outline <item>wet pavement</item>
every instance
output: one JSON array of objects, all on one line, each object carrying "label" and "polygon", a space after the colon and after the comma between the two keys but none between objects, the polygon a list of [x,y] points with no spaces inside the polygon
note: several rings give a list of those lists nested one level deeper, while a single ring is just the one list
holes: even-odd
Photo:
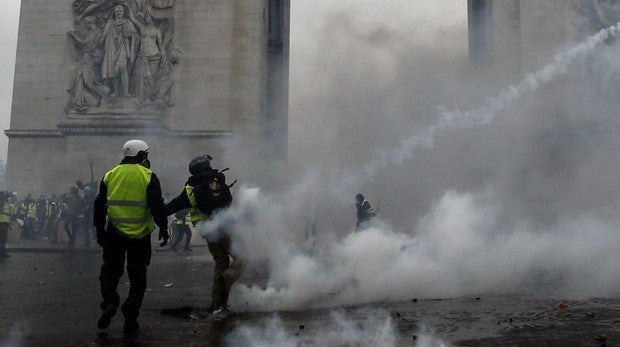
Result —
[{"label": "wet pavement", "polygon": [[[97,246],[72,248],[64,246],[13,245],[11,258],[0,262],[0,346],[115,346],[120,345],[167,346],[178,345],[189,346],[252,345],[260,342],[236,339],[232,335],[242,327],[263,326],[265,321],[279,316],[279,329],[298,345],[322,345],[321,335],[333,330],[334,310],[354,324],[352,329],[359,334],[372,328],[367,321],[372,312],[384,312],[392,328],[396,346],[433,345],[490,346],[620,346],[620,299],[565,300],[561,298],[526,296],[484,296],[477,298],[439,299],[412,298],[405,302],[384,302],[352,307],[342,307],[331,309],[313,309],[288,312],[255,312],[245,308],[233,307],[234,314],[226,318],[214,318],[208,311],[212,263],[206,247],[195,247],[193,252],[155,252],[149,270],[149,284],[140,316],[141,332],[133,336],[125,336],[122,332],[123,319],[120,313],[114,318],[110,327],[100,332],[95,325],[99,316],[99,287],[97,278],[100,264],[100,250]],[[240,280],[247,284],[264,284],[268,274],[255,264]],[[119,286],[121,298],[127,297],[128,283],[125,274]],[[421,344],[421,333],[434,336],[434,344]]]}]

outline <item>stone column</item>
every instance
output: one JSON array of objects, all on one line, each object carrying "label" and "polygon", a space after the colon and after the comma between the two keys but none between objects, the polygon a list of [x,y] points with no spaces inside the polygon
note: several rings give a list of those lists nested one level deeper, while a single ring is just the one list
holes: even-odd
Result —
[{"label": "stone column", "polygon": [[493,29],[492,1],[488,0],[468,0],[468,19],[469,41],[469,51],[470,59],[473,64],[488,64],[492,62],[493,58],[493,43],[491,34]]}]

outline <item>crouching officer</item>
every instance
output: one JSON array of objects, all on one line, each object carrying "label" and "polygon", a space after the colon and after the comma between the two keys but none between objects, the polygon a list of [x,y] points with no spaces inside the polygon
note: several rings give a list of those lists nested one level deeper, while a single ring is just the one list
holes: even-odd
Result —
[{"label": "crouching officer", "polygon": [[[123,147],[124,160],[105,174],[99,188],[99,193],[94,202],[94,223],[97,233],[97,242],[103,249],[103,264],[100,271],[100,282],[102,301],[100,307],[103,311],[98,323],[100,330],[108,327],[120,303],[120,298],[117,292],[118,281],[123,274],[125,258],[127,259],[127,271],[130,284],[128,296],[121,308],[125,321],[123,328],[126,333],[134,333],[140,328],[137,320],[147,284],[147,268],[150,264],[151,252],[151,240],[150,235],[157,224],[159,228],[159,240],[163,240],[161,247],[165,245],[169,237],[167,231],[167,219],[159,179],[150,169],[148,158],[149,149],[147,144],[140,140],[129,140]],[[108,218],[107,229],[105,225],[107,216]]]},{"label": "crouching officer", "polygon": [[[228,187],[225,182],[225,176],[217,170],[211,168],[210,163],[212,159],[208,154],[194,158],[189,165],[190,176],[187,181],[184,190],[175,198],[166,205],[166,214],[170,215],[189,207],[190,222],[200,231],[205,229],[204,225],[209,222],[213,213],[230,205],[232,201],[232,196]],[[214,274],[211,295],[212,302],[210,310],[216,315],[225,315],[229,314],[228,300],[231,287],[240,276],[247,263],[247,252],[243,240],[229,229],[220,228],[206,236],[208,248],[215,262]]]}]

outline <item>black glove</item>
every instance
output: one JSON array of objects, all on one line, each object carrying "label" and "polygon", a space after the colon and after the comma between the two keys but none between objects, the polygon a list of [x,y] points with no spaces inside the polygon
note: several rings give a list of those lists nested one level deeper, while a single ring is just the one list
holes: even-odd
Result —
[{"label": "black glove", "polygon": [[101,246],[102,247],[104,247],[106,236],[105,228],[102,226],[97,226],[96,228],[97,240],[97,244]]},{"label": "black glove", "polygon": [[161,227],[163,226],[159,226],[159,233],[158,240],[164,240],[160,243],[160,247],[165,247],[170,237],[167,226]]}]

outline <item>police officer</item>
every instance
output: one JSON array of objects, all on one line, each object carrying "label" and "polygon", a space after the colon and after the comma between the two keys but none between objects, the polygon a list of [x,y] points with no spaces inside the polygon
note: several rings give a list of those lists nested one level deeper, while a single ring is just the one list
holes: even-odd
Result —
[{"label": "police officer", "polygon": [[35,240],[37,232],[36,230],[37,210],[37,204],[35,200],[31,196],[29,193],[25,198],[23,203],[24,217],[24,223],[22,231],[22,238],[26,239]]},{"label": "police officer", "polygon": [[95,190],[89,186],[84,187],[84,196],[82,200],[84,208],[83,207],[82,213],[84,217],[84,246],[90,246],[90,241],[92,237],[92,227],[90,221],[94,220],[93,219],[93,203],[97,193],[93,191]]},{"label": "police officer", "polygon": [[[247,263],[247,252],[242,239],[230,230],[218,230],[206,236],[208,248],[215,262],[214,274],[211,295],[212,302],[210,309],[215,315],[225,315],[229,313],[228,303],[229,293],[233,284],[240,276]],[[211,212],[198,210],[199,203],[196,192],[205,184],[211,187],[218,181],[222,185],[222,189],[217,193],[217,197],[211,197],[207,203],[213,205],[213,211],[218,208],[227,207],[232,201],[232,197],[228,188],[225,184],[225,178],[223,174],[211,168],[210,163],[212,159],[209,155],[203,155],[193,159],[189,164],[189,170],[191,175],[188,179],[184,190],[175,198],[166,205],[166,214],[170,215],[189,207],[190,220],[195,227],[200,230],[211,218]]]},{"label": "police officer", "polygon": [[356,232],[357,232],[367,227],[370,221],[376,214],[375,210],[368,200],[367,201],[361,193],[356,195],[355,199],[356,201],[357,217],[356,228]]},{"label": "police officer", "polygon": [[[99,193],[94,202],[94,225],[97,235],[97,242],[103,249],[103,264],[100,271],[100,285],[103,300],[100,307],[103,311],[97,326],[102,330],[108,327],[120,303],[120,298],[117,292],[119,280],[123,273],[125,258],[127,259],[127,271],[130,283],[128,296],[121,308],[125,320],[123,328],[125,333],[133,333],[139,330],[138,318],[147,284],[147,268],[150,263],[151,253],[151,244],[150,235],[157,224],[159,228],[159,239],[164,241],[159,245],[164,246],[169,238],[167,231],[167,219],[159,181],[156,175],[151,171],[148,159],[149,147],[143,140],[130,140],[123,145],[123,158],[120,163],[105,174],[100,184]],[[108,218],[107,229],[105,225],[107,216]]]},{"label": "police officer", "polygon": [[45,232],[45,224],[47,217],[48,202],[44,195],[41,195],[39,199],[36,202],[36,228],[38,236],[46,237]]},{"label": "police officer", "polygon": [[171,246],[171,249],[176,252],[178,245],[185,234],[185,242],[184,251],[193,251],[190,247],[192,232],[190,226],[190,222],[189,209],[185,209],[175,213],[175,219],[173,223],[173,230],[175,233],[175,237],[174,241]]},{"label": "police officer", "polygon": [[84,216],[82,211],[84,208],[82,198],[79,194],[79,191],[77,187],[71,187],[68,195],[67,196],[67,209],[66,211],[64,227],[69,237],[68,246],[74,246],[79,234],[85,233]]},{"label": "police officer", "polygon": [[51,243],[56,244],[58,239],[57,229],[58,225],[59,215],[59,209],[57,195],[53,194],[49,202],[47,210],[46,223],[45,222],[47,233],[50,237]]}]

